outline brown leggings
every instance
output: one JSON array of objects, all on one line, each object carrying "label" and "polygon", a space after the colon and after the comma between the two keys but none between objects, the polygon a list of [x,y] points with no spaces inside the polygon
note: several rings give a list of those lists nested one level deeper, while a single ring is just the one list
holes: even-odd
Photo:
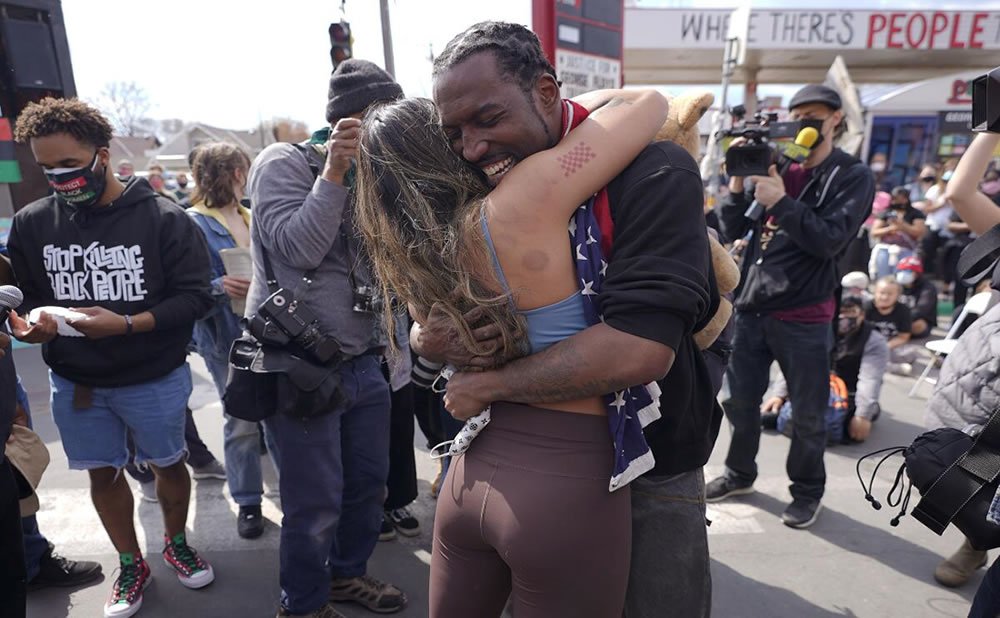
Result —
[{"label": "brown leggings", "polygon": [[477,436],[466,453],[453,461],[437,503],[430,583],[430,618],[497,618],[512,595],[515,618],[618,618],[622,616],[630,563],[631,533],[630,495],[628,486],[609,494],[613,449],[606,417],[570,413],[507,403],[493,404],[491,424]]}]

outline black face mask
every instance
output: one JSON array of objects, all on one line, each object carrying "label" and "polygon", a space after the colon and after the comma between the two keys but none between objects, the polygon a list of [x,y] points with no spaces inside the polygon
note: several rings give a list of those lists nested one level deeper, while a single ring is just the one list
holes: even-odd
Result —
[{"label": "black face mask", "polygon": [[825,119],[804,119],[800,121],[800,127],[799,131],[806,127],[811,127],[815,129],[819,135],[817,140],[810,148],[814,150],[824,141],[823,126]]},{"label": "black face mask", "polygon": [[858,317],[840,317],[838,320],[838,334],[843,335],[847,335],[853,332],[858,328],[860,320]]},{"label": "black face mask", "polygon": [[106,168],[98,175],[93,168],[97,164],[98,150],[89,165],[81,168],[62,168],[52,169],[45,172],[50,185],[57,195],[66,203],[75,206],[85,208],[95,206],[106,189]]}]

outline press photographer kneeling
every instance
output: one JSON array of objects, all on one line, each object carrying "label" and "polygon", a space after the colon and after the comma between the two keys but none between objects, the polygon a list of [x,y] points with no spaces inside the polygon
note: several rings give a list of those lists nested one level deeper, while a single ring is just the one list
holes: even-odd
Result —
[{"label": "press photographer kneeling", "polygon": [[[816,521],[825,484],[824,452],[826,441],[824,414],[828,402],[832,321],[836,311],[835,292],[839,278],[835,262],[871,210],[875,184],[868,168],[859,160],[835,147],[833,141],[842,129],[841,97],[832,89],[810,84],[795,94],[789,106],[792,121],[804,122],[793,134],[806,153],[800,165],[790,165],[783,175],[772,164],[765,175],[749,177],[754,186],[748,193],[745,179],[731,169],[730,193],[719,209],[725,237],[748,240],[741,267],[742,283],[737,291],[734,350],[727,375],[731,395],[723,404],[733,429],[724,475],[706,485],[707,501],[719,501],[733,495],[750,493],[757,474],[756,458],[761,432],[760,403],[768,385],[770,364],[777,359],[788,384],[788,395],[796,416],[787,464],[793,501],[781,516],[786,526],[805,528]],[[731,149],[744,143],[736,139]]]}]

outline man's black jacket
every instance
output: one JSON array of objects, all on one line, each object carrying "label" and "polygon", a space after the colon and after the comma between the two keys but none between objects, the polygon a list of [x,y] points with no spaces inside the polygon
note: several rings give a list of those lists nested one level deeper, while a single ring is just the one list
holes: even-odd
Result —
[{"label": "man's black jacket", "polygon": [[787,195],[775,204],[755,223],[743,216],[753,196],[746,194],[731,194],[721,203],[720,216],[725,236],[730,239],[743,238],[752,226],[754,233],[743,255],[740,286],[737,292],[736,308],[740,311],[767,313],[776,310],[786,310],[818,304],[831,299],[838,282],[837,259],[871,212],[874,195],[874,180],[868,166],[836,147],[822,163],[809,171],[810,178],[797,199]]},{"label": "man's black jacket", "polygon": [[605,321],[610,327],[669,346],[675,353],[674,365],[659,385],[661,389],[661,418],[647,426],[644,434],[657,462],[649,475],[673,475],[702,467],[711,453],[721,423],[721,410],[715,403],[716,389],[704,356],[694,343],[691,334],[714,314],[720,300],[714,281],[703,206],[703,186],[696,163],[684,149],[672,142],[651,143],[607,188],[614,229],[612,250],[600,300]]}]

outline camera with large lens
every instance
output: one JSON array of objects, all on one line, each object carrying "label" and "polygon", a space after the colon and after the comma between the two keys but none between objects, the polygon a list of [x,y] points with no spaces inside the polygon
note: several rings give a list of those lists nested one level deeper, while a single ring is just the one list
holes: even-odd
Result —
[{"label": "camera with large lens", "polygon": [[977,132],[1000,133],[1000,66],[988,73],[973,80],[972,85],[972,130]]},{"label": "camera with large lens", "polygon": [[303,304],[297,301],[291,291],[281,288],[268,297],[260,306],[255,314],[247,323],[248,330],[261,344],[279,347],[293,346],[321,364],[325,364],[335,360],[340,353],[341,348],[336,339],[325,334],[320,330],[317,316]]},{"label": "camera with large lens", "polygon": [[750,119],[745,119],[746,111],[743,105],[731,107],[730,112],[738,121],[732,128],[722,131],[718,137],[746,138],[746,143],[738,146],[732,146],[727,150],[725,158],[726,171],[728,175],[743,177],[757,175],[767,175],[769,167],[778,162],[778,153],[774,145],[774,140],[795,138],[803,126],[803,122],[777,122],[777,114],[758,112]]}]

